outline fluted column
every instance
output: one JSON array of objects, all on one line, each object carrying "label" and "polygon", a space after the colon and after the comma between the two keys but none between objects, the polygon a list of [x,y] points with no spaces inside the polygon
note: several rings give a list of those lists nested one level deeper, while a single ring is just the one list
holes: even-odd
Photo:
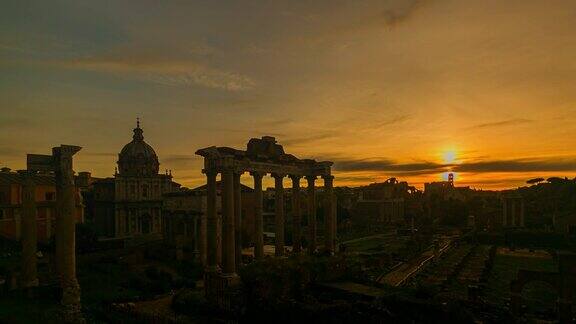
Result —
[{"label": "fluted column", "polygon": [[284,208],[284,194],[283,181],[284,175],[278,174],[273,174],[275,181],[275,256],[284,256],[284,235],[285,231],[284,229],[285,225]]},{"label": "fluted column", "polygon": [[242,188],[240,180],[241,174],[242,173],[236,172],[233,177],[234,177],[234,208],[235,242],[235,262],[236,270],[238,270],[242,262],[242,205],[241,196]]},{"label": "fluted column", "polygon": [[82,149],[76,146],[72,146],[62,145],[63,146],[53,148],[53,153],[56,187],[56,195],[58,212],[56,222],[56,258],[58,266],[57,268],[60,278],[60,282],[63,292],[62,299],[62,303],[67,309],[67,314],[71,316],[80,312],[80,288],[77,281],[76,274],[75,239],[75,229],[76,221],[75,217],[76,201],[76,189],[74,180],[73,163],[73,155]]},{"label": "fluted column", "polygon": [[206,236],[206,249],[204,253],[206,253],[206,272],[218,272],[217,255],[217,215],[216,202],[217,200],[216,183],[217,172],[213,170],[204,170],[207,177],[207,195],[206,220],[207,235]]},{"label": "fluted column", "polygon": [[235,223],[234,218],[234,175],[232,169],[222,170],[222,249],[222,268],[224,274],[234,274],[236,269],[235,262],[236,255],[235,248],[234,228]]},{"label": "fluted column", "polygon": [[335,235],[334,230],[335,218],[333,204],[333,181],[334,177],[330,175],[326,175],[322,177],[324,181],[324,210],[325,228],[324,233],[325,243],[325,252],[332,254],[335,252]]},{"label": "fluted column", "polygon": [[254,195],[255,217],[255,241],[254,243],[255,247],[254,254],[256,259],[262,259],[264,255],[263,225],[263,203],[262,186],[262,182],[263,174],[258,172],[252,172],[251,174],[254,179]]},{"label": "fluted column", "polygon": [[307,191],[308,199],[308,250],[309,254],[315,253],[316,249],[316,234],[317,230],[316,215],[316,201],[315,184],[316,176],[308,176],[306,177],[308,185]]},{"label": "fluted column", "polygon": [[21,237],[22,249],[22,287],[29,287],[38,286],[37,267],[37,212],[35,198],[35,192],[36,186],[34,180],[34,172],[28,171],[20,171],[23,178],[22,207],[23,212],[22,223],[22,233]]},{"label": "fluted column", "polygon": [[292,181],[292,217],[293,221],[292,232],[293,252],[298,253],[300,252],[302,247],[301,238],[301,226],[300,193],[300,176],[291,175],[290,177]]}]

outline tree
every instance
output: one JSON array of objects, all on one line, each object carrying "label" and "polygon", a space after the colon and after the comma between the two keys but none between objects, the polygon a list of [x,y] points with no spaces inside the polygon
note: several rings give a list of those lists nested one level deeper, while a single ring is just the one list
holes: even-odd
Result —
[{"label": "tree", "polygon": [[528,183],[526,184],[532,185],[540,183],[546,180],[543,178],[534,178],[532,179],[531,179],[525,182]]}]

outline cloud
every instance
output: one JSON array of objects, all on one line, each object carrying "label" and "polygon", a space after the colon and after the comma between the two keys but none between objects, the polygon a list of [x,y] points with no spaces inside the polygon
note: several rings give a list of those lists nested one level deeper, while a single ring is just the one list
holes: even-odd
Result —
[{"label": "cloud", "polygon": [[17,129],[24,128],[30,128],[36,126],[36,124],[33,120],[22,118],[13,118],[5,116],[2,116],[2,119],[0,119],[0,129],[17,128]]},{"label": "cloud", "polygon": [[411,115],[400,115],[387,120],[378,122],[372,127],[379,129],[385,127],[391,126],[392,125],[399,124],[411,119]]},{"label": "cloud", "polygon": [[286,140],[282,140],[281,145],[299,146],[308,144],[331,138],[335,138],[337,136],[327,133],[324,134],[321,134],[302,137],[298,137],[290,138]]},{"label": "cloud", "polygon": [[193,162],[197,160],[200,161],[199,157],[195,155],[181,154],[171,154],[173,155],[168,155],[162,158],[162,161],[165,163],[175,164]]},{"label": "cloud", "polygon": [[470,127],[470,129],[480,129],[495,128],[513,126],[532,123],[535,121],[528,119],[508,119],[510,120],[505,120],[496,122],[479,124]]},{"label": "cloud", "polygon": [[22,155],[26,154],[23,150],[9,147],[0,147],[0,155],[4,157],[13,157]]},{"label": "cloud", "polygon": [[256,137],[263,136],[273,136],[277,138],[287,136],[283,133],[264,131],[260,129],[250,129],[230,128],[214,126],[207,126],[205,127],[197,127],[196,129],[198,130],[216,132],[235,133],[246,134],[250,136]]},{"label": "cloud", "polygon": [[256,83],[249,77],[236,73],[213,68],[207,65],[189,59],[165,57],[154,54],[147,54],[132,56],[127,52],[124,57],[112,56],[107,56],[87,58],[58,62],[56,64],[69,68],[101,72],[113,73],[163,85],[180,87],[185,86],[201,86],[210,88],[227,90],[232,91],[239,91],[252,89]]},{"label": "cloud", "polygon": [[334,168],[338,171],[360,171],[383,172],[399,175],[425,175],[436,174],[449,171],[467,173],[487,173],[506,172],[511,173],[534,172],[576,172],[576,158],[556,157],[558,158],[531,158],[504,160],[492,160],[470,161],[458,164],[441,164],[427,161],[414,163],[400,163],[387,159],[334,159]]},{"label": "cloud", "polygon": [[85,152],[87,153],[83,153],[83,155],[88,156],[104,157],[108,157],[117,156],[118,153],[108,152]]},{"label": "cloud", "polygon": [[397,163],[391,160],[385,159],[359,159],[357,160],[335,160],[334,168],[338,171],[374,171],[385,172],[414,175],[417,174],[432,174],[446,171],[447,166],[442,164],[431,162],[401,163]]},{"label": "cloud", "polygon": [[576,172],[576,158],[539,158],[531,159],[526,158],[522,159],[469,162],[454,166],[454,171],[461,172],[555,172]]},{"label": "cloud", "polygon": [[390,28],[395,27],[400,24],[408,20],[426,3],[431,1],[423,0],[414,0],[410,1],[407,1],[402,5],[398,7],[383,10],[381,14],[381,18],[383,19],[385,25]]}]

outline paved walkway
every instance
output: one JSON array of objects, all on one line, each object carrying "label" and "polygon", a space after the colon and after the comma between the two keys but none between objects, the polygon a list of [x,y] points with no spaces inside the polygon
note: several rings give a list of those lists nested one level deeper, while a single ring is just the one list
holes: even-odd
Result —
[{"label": "paved walkway", "polygon": [[[419,272],[431,261],[435,258],[433,249],[422,252],[420,256],[405,263],[396,268],[390,272],[384,275],[377,279],[378,283],[387,284],[393,286],[400,286]],[[441,256],[451,245],[451,240],[446,241],[442,242],[439,253]]]}]

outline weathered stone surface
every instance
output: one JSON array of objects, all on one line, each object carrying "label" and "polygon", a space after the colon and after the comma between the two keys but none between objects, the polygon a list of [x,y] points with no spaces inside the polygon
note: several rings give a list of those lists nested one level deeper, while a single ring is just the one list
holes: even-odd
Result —
[{"label": "weathered stone surface", "polygon": [[[241,199],[240,184],[240,175],[248,171],[254,178],[255,229],[254,252],[255,259],[261,259],[264,255],[263,226],[263,206],[262,179],[264,175],[271,174],[275,179],[275,252],[276,256],[284,256],[285,214],[283,179],[286,175],[292,178],[294,194],[292,203],[293,209],[293,252],[301,251],[301,236],[300,223],[301,217],[299,179],[305,176],[308,180],[308,253],[316,253],[316,206],[315,179],[319,176],[324,177],[327,190],[326,235],[326,250],[333,254],[335,245],[335,208],[333,208],[333,197],[331,167],[333,163],[328,161],[320,162],[308,159],[299,159],[292,155],[285,153],[283,147],[277,143],[274,137],[266,136],[259,139],[253,138],[248,142],[246,152],[228,147],[218,147],[214,146],[198,150],[196,154],[204,157],[204,172],[207,176],[208,184],[208,225],[207,229],[208,245],[207,256],[208,264],[207,271],[217,274],[207,276],[207,283],[206,297],[216,302],[221,301],[222,292],[211,290],[223,286],[218,280],[225,280],[227,286],[233,285],[237,276],[236,271],[241,261],[241,239],[238,225],[241,219],[240,204]],[[210,201],[216,201],[216,190],[211,190],[215,183],[217,173],[222,173],[223,190],[222,196],[223,234],[222,255],[222,273],[218,276],[216,249],[211,247],[218,230],[211,223],[211,219],[216,217],[215,212],[210,207]]]},{"label": "weathered stone surface", "polygon": [[37,267],[37,213],[35,195],[36,186],[34,180],[35,172],[29,171],[22,171],[20,173],[23,178],[22,207],[23,212],[22,219],[21,239],[22,245],[22,271],[21,286],[25,288],[38,286]]}]

